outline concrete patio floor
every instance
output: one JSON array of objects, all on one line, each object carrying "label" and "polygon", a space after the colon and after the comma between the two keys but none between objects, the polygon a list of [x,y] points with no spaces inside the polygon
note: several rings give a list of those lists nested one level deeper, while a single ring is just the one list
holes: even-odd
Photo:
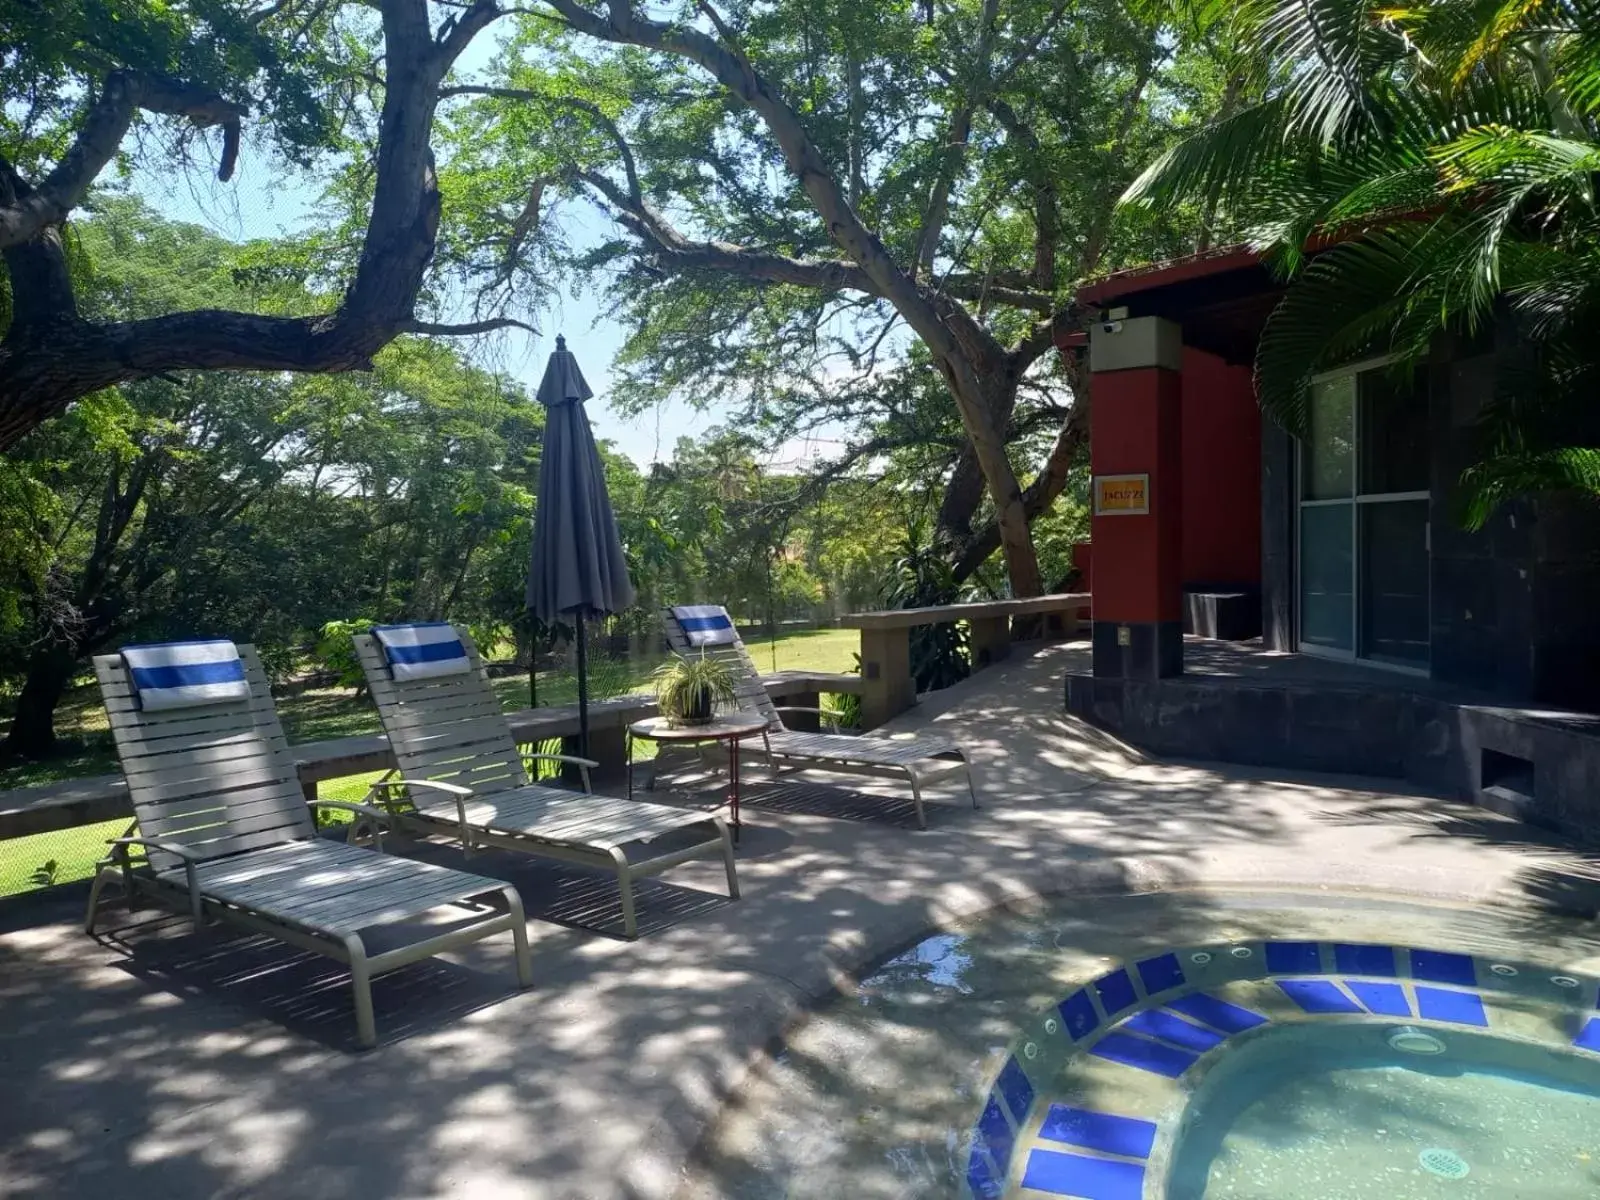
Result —
[{"label": "concrete patio floor", "polygon": [[[158,911],[111,908],[100,939],[78,929],[81,892],[0,913],[0,1196],[231,1197],[671,1197],[694,1145],[761,1050],[859,970],[937,926],[1049,895],[1278,887],[1351,890],[1516,907],[1535,930],[1544,913],[1594,913],[1600,877],[1595,856],[1488,813],[1355,778],[1275,776],[1239,769],[1152,762],[1062,715],[1065,646],[1030,647],[906,715],[895,728],[939,727],[972,747],[983,811],[950,797],[930,809],[930,831],[916,832],[898,811],[854,820],[827,816],[817,789],[789,788],[747,807],[738,904],[675,886],[652,888],[645,906],[646,936],[634,944],[573,926],[613,920],[611,894],[581,874],[485,855],[467,868],[514,878],[529,896],[529,910],[570,922],[531,921],[536,987],[515,993],[508,939],[496,938],[441,965],[410,968],[377,987],[381,1048],[362,1055],[344,1049],[350,1013],[341,975],[329,964],[215,928],[198,934]],[[700,863],[669,875],[668,884],[719,891],[718,867]],[[455,853],[431,846],[423,854],[458,863]]]}]

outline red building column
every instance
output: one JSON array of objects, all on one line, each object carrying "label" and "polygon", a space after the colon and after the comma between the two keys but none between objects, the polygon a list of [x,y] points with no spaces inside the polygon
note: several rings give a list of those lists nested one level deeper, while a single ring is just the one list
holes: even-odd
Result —
[{"label": "red building column", "polygon": [[1149,679],[1182,674],[1182,339],[1180,326],[1160,318],[1144,317],[1095,324],[1089,333],[1092,400],[1091,458],[1094,477],[1092,520],[1093,569],[1092,598],[1094,676]]}]

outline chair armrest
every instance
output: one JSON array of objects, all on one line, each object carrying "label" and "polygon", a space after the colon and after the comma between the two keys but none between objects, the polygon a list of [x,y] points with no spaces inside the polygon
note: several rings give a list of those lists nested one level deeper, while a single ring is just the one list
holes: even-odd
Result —
[{"label": "chair armrest", "polygon": [[387,824],[392,821],[391,815],[371,806],[357,803],[332,800],[318,799],[307,801],[309,807],[316,808],[324,807],[344,810],[363,815]]},{"label": "chair armrest", "polygon": [[577,756],[536,752],[527,752],[522,755],[526,759],[557,761],[574,765],[582,766],[592,769],[598,769],[601,765],[599,761]]},{"label": "chair armrest", "polygon": [[[372,829],[373,846],[379,854],[383,853],[382,837],[384,833],[393,828],[393,817],[376,808],[364,804],[333,800],[314,799],[306,801],[312,809],[329,808],[347,811],[370,819],[375,823]],[[358,835],[359,829],[353,826],[349,836],[353,838]]]},{"label": "chair armrest", "polygon": [[203,909],[202,896],[196,868],[201,860],[186,848],[173,842],[133,836],[127,836],[108,840],[108,844],[120,851],[125,863],[129,845],[138,845],[157,849],[175,855],[182,860],[185,871],[187,889],[189,896],[191,917],[197,926],[203,922]]},{"label": "chair armrest", "polygon": [[557,762],[579,767],[585,793],[592,791],[590,781],[590,770],[599,769],[600,765],[598,761],[577,756],[536,752],[522,752],[522,758],[526,768],[529,763],[541,761]]},{"label": "chair armrest", "polygon": [[173,854],[188,862],[200,861],[186,846],[158,839],[130,836],[106,840],[109,846],[125,848],[136,845],[154,848]]},{"label": "chair armrest", "polygon": [[402,778],[376,780],[371,786],[373,790],[400,787],[430,789],[440,791],[459,798],[468,797],[474,794],[472,789],[462,785],[439,781]]}]

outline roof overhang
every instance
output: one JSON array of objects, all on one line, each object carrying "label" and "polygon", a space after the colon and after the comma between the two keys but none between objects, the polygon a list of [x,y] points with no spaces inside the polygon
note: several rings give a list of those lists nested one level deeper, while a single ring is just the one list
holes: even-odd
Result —
[{"label": "roof overhang", "polygon": [[[1112,274],[1086,284],[1077,294],[1080,305],[1105,309],[1126,308],[1130,317],[1159,316],[1182,326],[1184,344],[1218,355],[1228,362],[1241,365],[1253,364],[1262,327],[1283,294],[1284,286],[1263,263],[1259,254],[1245,247],[1231,246]],[[1063,339],[1063,349],[1073,342]]]}]

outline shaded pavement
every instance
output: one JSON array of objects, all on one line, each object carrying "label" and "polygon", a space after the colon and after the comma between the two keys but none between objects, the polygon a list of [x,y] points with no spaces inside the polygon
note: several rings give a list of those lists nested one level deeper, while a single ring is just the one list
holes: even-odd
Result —
[{"label": "shaded pavement", "polygon": [[[983,809],[974,813],[953,788],[930,807],[930,830],[919,833],[877,785],[751,784],[739,867],[744,900],[721,899],[717,864],[694,864],[647,888],[638,943],[604,934],[621,919],[611,892],[587,873],[501,855],[474,856],[468,869],[513,878],[528,898],[536,987],[515,993],[508,938],[396,973],[375,987],[382,1047],[364,1055],[348,1051],[350,1009],[342,971],[328,961],[215,927],[198,934],[158,910],[110,908],[101,938],[78,930],[79,894],[0,913],[0,1197],[105,1194],[121,1198],[215,1196],[668,1197],[681,1178],[684,1157],[764,1046],[860,970],[939,925],[1054,893],[1184,893],[1219,888],[1360,889],[1512,907],[1535,934],[1546,911],[1595,911],[1596,861],[1580,850],[1483,811],[1358,780],[1154,762],[1062,714],[1063,646],[1040,646],[931,699],[895,727],[938,726],[971,747]],[[431,845],[414,852],[459,863],[454,851]]]}]

